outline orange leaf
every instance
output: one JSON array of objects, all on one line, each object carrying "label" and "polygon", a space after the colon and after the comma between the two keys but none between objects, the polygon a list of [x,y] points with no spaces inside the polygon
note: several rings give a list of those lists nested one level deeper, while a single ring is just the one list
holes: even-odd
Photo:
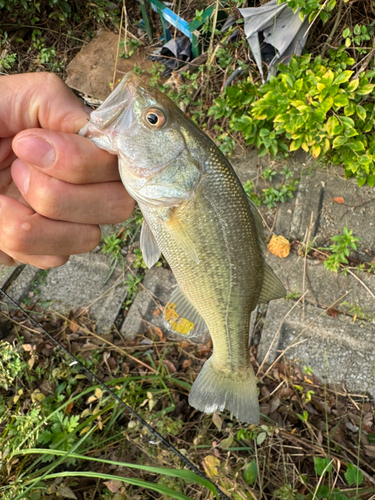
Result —
[{"label": "orange leaf", "polygon": [[334,202],[340,204],[344,204],[344,199],[341,197],[337,197],[333,199]]},{"label": "orange leaf", "polygon": [[281,236],[277,236],[273,235],[269,243],[267,249],[268,247],[269,252],[281,258],[284,258],[288,256],[290,252],[290,244],[288,240],[284,237],[280,235]]}]

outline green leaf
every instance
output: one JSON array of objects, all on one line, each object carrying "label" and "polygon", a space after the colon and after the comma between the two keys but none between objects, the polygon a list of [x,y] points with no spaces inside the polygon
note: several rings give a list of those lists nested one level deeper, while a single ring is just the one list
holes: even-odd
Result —
[{"label": "green leaf", "polygon": [[322,10],[321,10],[319,15],[324,25],[327,22],[330,17],[330,15],[324,11]]},{"label": "green leaf", "polygon": [[318,144],[314,144],[311,148],[311,153],[314,158],[318,158],[321,152],[321,148]]},{"label": "green leaf", "polygon": [[361,96],[370,94],[374,88],[375,86],[374,84],[366,84],[364,85],[359,87],[356,92],[357,95],[361,95]]},{"label": "green leaf", "polygon": [[345,71],[344,71],[336,77],[333,83],[336,84],[341,84],[347,82],[351,77],[354,72],[355,71],[347,70]]},{"label": "green leaf", "polygon": [[340,119],[344,125],[351,128],[355,126],[355,124],[354,120],[349,117],[345,116],[340,116]]},{"label": "green leaf", "polygon": [[321,104],[321,109],[325,112],[323,113],[327,113],[331,108],[336,99],[335,97],[335,100],[331,97],[330,96],[325,99],[324,100]]},{"label": "green leaf", "polygon": [[349,103],[348,97],[344,94],[339,94],[335,96],[334,101],[335,106],[341,107],[344,106],[348,105]]},{"label": "green leaf", "polygon": [[354,103],[350,102],[349,103],[346,107],[345,105],[344,112],[345,116],[350,116],[354,114],[356,109]]},{"label": "green leaf", "polygon": [[326,5],[325,10],[328,12],[332,11],[336,5],[336,0],[329,0],[328,4]]},{"label": "green leaf", "polygon": [[371,188],[374,187],[375,183],[375,174],[371,174],[367,176],[367,183]]},{"label": "green leaf", "polygon": [[346,480],[350,486],[354,484],[357,486],[360,486],[364,480],[362,472],[355,466],[349,463],[347,465],[347,470],[344,475]]},{"label": "green leaf", "polygon": [[359,140],[349,143],[348,142],[348,146],[352,149],[352,151],[358,152],[359,151],[364,151],[365,149],[364,144]]},{"label": "green leaf", "polygon": [[266,432],[261,432],[257,437],[256,441],[258,446],[259,446],[263,443],[266,438],[267,435]]},{"label": "green leaf", "polygon": [[330,464],[331,460],[327,457],[324,458],[314,457],[314,470],[318,476],[322,476],[322,475],[326,468],[326,472],[330,472],[332,469],[332,464]]},{"label": "green leaf", "polygon": [[[357,183],[359,187],[362,187],[366,182],[366,178],[357,178]],[[346,477],[346,472],[345,475]]]},{"label": "green leaf", "polygon": [[331,116],[327,121],[326,125],[326,129],[327,131],[330,135],[334,135],[334,132],[335,128],[339,126],[339,122],[337,118],[335,116]]},{"label": "green leaf", "polygon": [[342,146],[348,140],[347,137],[343,136],[337,136],[333,141],[333,146],[331,147],[336,148]]},{"label": "green leaf", "polygon": [[343,32],[342,34],[343,38],[346,38],[350,36],[351,34],[351,30],[348,28],[346,28]]},{"label": "green leaf", "polygon": [[258,473],[256,460],[252,460],[251,462],[247,464],[244,470],[243,475],[245,481],[248,485],[252,485],[257,479],[257,475]]},{"label": "green leaf", "polygon": [[346,86],[346,91],[348,92],[352,92],[356,90],[358,88],[359,84],[359,80],[358,78],[349,82],[347,88]]},{"label": "green leaf", "polygon": [[362,106],[358,105],[357,104],[356,109],[357,114],[361,120],[365,120],[366,118],[366,111]]},{"label": "green leaf", "polygon": [[375,70],[371,70],[367,72],[366,71],[365,77],[367,78],[371,78],[375,76]]}]

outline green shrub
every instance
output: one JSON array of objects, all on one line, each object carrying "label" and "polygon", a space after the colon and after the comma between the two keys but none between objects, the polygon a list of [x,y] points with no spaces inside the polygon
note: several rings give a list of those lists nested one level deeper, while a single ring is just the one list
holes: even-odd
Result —
[{"label": "green shrub", "polygon": [[310,54],[299,57],[293,57],[288,65],[279,65],[279,74],[264,85],[255,85],[247,80],[226,89],[223,97],[216,100],[208,112],[216,118],[229,118],[229,130],[241,133],[247,145],[254,144],[259,150],[259,156],[303,149],[315,158],[322,158],[335,164],[344,164],[346,177],[355,176],[360,186],[366,183],[373,187],[375,183],[375,167],[374,92],[375,84],[370,82],[375,75],[375,71],[364,72],[357,78],[353,78],[354,71],[346,69],[355,62],[342,48],[331,52],[329,61],[318,56],[313,61]]}]

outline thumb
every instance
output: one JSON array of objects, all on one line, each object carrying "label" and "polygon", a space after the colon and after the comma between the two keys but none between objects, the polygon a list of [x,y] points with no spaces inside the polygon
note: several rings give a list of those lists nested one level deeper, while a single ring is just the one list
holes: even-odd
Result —
[{"label": "thumb", "polygon": [[58,76],[52,73],[40,72],[6,76],[2,76],[0,80],[0,87],[2,99],[2,104],[0,108],[0,138],[11,137],[23,130],[30,128],[42,128],[61,132],[76,133],[87,123],[88,115],[84,104],[63,82]]}]

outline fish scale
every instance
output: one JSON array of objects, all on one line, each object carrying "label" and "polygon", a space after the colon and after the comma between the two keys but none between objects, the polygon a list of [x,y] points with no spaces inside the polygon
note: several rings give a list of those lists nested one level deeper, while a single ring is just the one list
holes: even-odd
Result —
[{"label": "fish scale", "polygon": [[165,318],[172,330],[189,338],[207,327],[213,342],[213,354],[205,363],[193,385],[189,397],[189,404],[208,413],[226,408],[239,419],[249,423],[257,423],[259,419],[259,407],[256,379],[251,366],[248,346],[250,315],[257,303],[284,296],[286,290],[263,259],[263,227],[259,214],[245,193],[231,165],[211,140],[167,97],[155,89],[145,86],[132,74],[128,74],[100,108],[91,114],[90,121],[81,132],[101,148],[119,155],[119,167],[121,178],[127,190],[138,202],[145,219],[141,234],[141,247],[146,264],[151,267],[162,253],[171,267],[179,287],[173,292],[165,310]]}]

